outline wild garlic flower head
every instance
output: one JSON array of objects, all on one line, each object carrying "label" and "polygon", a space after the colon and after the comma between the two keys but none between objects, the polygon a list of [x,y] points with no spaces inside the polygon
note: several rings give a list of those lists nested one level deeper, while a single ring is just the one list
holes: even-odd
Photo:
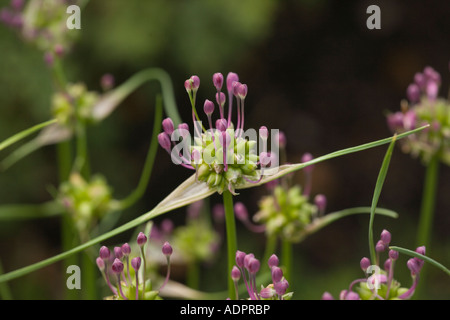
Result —
[{"label": "wild garlic flower head", "polygon": [[[247,85],[241,83],[237,74],[230,72],[227,77],[226,82],[228,94],[228,113],[225,107],[227,96],[221,91],[225,81],[223,76],[220,72],[213,75],[213,84],[216,89],[215,101],[205,100],[203,110],[208,120],[205,127],[200,119],[196,107],[196,100],[197,92],[200,86],[200,80],[198,76],[193,76],[185,81],[185,88],[188,94],[192,108],[192,117],[194,129],[194,135],[192,139],[189,130],[189,125],[185,123],[180,124],[175,128],[173,121],[169,118],[163,120],[163,131],[158,137],[159,145],[170,154],[174,163],[196,171],[196,181],[207,183],[210,188],[215,188],[220,194],[227,189],[235,195],[235,190],[239,185],[247,183],[259,183],[264,175],[264,168],[273,168],[277,166],[276,151],[268,152],[267,145],[270,130],[263,126],[257,131],[253,129],[244,130],[245,101],[248,91]],[[237,102],[236,123],[232,122],[233,112],[233,97]],[[219,110],[219,117],[214,123],[212,117],[216,109],[215,102]],[[272,135],[279,130],[273,130]]]},{"label": "wild garlic flower head", "polygon": [[[412,280],[412,284],[410,288],[404,287],[394,278],[394,271],[397,260],[399,256],[399,252],[394,250],[389,250],[389,244],[391,240],[391,235],[389,231],[383,230],[377,243],[375,248],[376,254],[376,260],[373,265],[368,257],[363,257],[360,262],[360,266],[366,277],[358,279],[351,282],[348,289],[342,290],[339,295],[339,300],[403,300],[410,299],[413,295],[418,284],[420,272],[424,263],[422,259],[415,257],[408,260],[406,264],[410,272]],[[380,256],[383,252],[387,252],[388,256],[383,265],[380,265]],[[322,300],[334,300],[334,298],[329,292],[325,292],[322,297]],[[425,256],[425,246],[416,248],[416,252]]]},{"label": "wild garlic flower head", "polygon": [[450,100],[438,96],[441,83],[441,75],[431,67],[427,66],[422,72],[415,73],[414,82],[409,85],[407,89],[407,100],[403,100],[401,104],[401,111],[390,113],[387,117],[387,122],[391,132],[400,133],[417,128],[421,126],[429,124],[429,128],[407,138],[401,140],[402,149],[406,152],[415,157],[419,157],[424,163],[428,163],[432,157],[436,156],[445,164],[450,165]]},{"label": "wild garlic flower head", "polygon": [[148,238],[144,233],[140,232],[137,237],[134,247],[140,249],[140,255],[134,256],[132,253],[132,246],[125,242],[122,246],[116,246],[112,252],[107,246],[102,246],[99,251],[99,255],[96,260],[97,265],[105,281],[113,295],[106,298],[108,300],[162,300],[159,295],[162,288],[166,285],[170,275],[170,260],[173,250],[169,242],[164,242],[161,248],[161,252],[166,258],[168,266],[166,276],[164,281],[158,290],[154,290],[152,281],[148,276],[148,271],[146,268],[146,259],[144,246],[148,243]]}]

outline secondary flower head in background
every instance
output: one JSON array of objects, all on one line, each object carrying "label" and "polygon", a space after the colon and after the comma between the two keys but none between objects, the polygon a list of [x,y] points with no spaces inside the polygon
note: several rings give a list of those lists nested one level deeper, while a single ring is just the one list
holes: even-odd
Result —
[{"label": "secondary flower head in background", "polygon": [[401,104],[401,111],[390,113],[387,117],[388,126],[392,132],[399,133],[414,129],[423,125],[430,124],[430,128],[400,141],[404,151],[420,158],[424,163],[428,163],[432,157],[437,156],[445,164],[450,165],[450,104],[449,100],[439,96],[439,91],[441,84],[441,75],[430,66],[424,68],[423,72],[419,72],[415,74],[413,83],[410,84],[407,89],[407,100],[403,100]]}]

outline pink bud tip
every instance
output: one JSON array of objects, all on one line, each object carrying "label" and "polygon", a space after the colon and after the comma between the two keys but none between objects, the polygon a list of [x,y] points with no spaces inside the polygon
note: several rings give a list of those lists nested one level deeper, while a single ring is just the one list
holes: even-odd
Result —
[{"label": "pink bud tip", "polygon": [[164,132],[171,136],[174,130],[174,124],[171,118],[167,118],[162,121],[162,125]]},{"label": "pink bud tip", "polygon": [[205,114],[210,115],[214,112],[214,103],[211,101],[207,99],[206,98],[204,105],[204,110]]},{"label": "pink bud tip", "polygon": [[223,85],[224,79],[223,75],[220,73],[215,73],[213,76],[213,83],[217,90],[218,91],[220,91],[221,90]]},{"label": "pink bud tip", "polygon": [[144,233],[140,232],[137,237],[137,244],[141,247],[147,242],[147,238]]},{"label": "pink bud tip", "polygon": [[162,249],[162,253],[166,256],[170,256],[171,255],[173,251],[172,246],[168,243],[170,242],[165,242],[163,245]]}]

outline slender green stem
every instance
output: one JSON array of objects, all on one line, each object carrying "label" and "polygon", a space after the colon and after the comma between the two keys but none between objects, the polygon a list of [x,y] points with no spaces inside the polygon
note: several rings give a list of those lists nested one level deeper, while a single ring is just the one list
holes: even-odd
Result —
[{"label": "slender green stem", "polygon": [[281,265],[285,267],[284,268],[283,273],[286,280],[290,281],[291,285],[291,287],[293,282],[291,277],[293,265],[293,245],[289,240],[283,239],[282,240],[282,248]]},{"label": "slender green stem", "polygon": [[227,277],[228,281],[228,289],[229,297],[232,301],[236,299],[235,292],[234,283],[231,277],[231,272],[233,267],[235,263],[235,257],[237,249],[237,240],[235,219],[232,194],[228,191],[223,192],[223,200],[225,211],[226,233],[227,237],[228,267]]},{"label": "slender green stem", "polygon": [[156,103],[155,114],[152,137],[149,150],[147,155],[142,173],[137,187],[129,196],[122,200],[121,200],[119,205],[121,209],[127,208],[133,205],[137,200],[141,198],[145,191],[149,182],[157,151],[158,147],[157,136],[161,130],[162,118],[162,100],[160,95],[158,95]]},{"label": "slender green stem", "polygon": [[275,253],[277,242],[277,236],[275,235],[271,235],[267,237],[265,250],[263,258],[262,262],[263,261],[264,263],[262,265],[264,269],[264,270],[269,269],[267,262],[271,256],[271,255]]},{"label": "slender green stem", "polygon": [[424,246],[428,249],[429,248],[430,238],[434,216],[436,197],[438,187],[439,169],[440,164],[438,155],[434,155],[431,159],[427,166],[426,170],[424,186],[422,199],[418,233],[417,238],[417,246]]},{"label": "slender green stem", "polygon": [[[3,300],[12,300],[12,295],[8,284],[7,283],[4,283],[0,284],[0,298]],[[0,274],[4,273],[3,272],[3,266],[1,260],[0,261]]]},{"label": "slender green stem", "polygon": [[187,267],[187,277],[186,282],[189,287],[195,290],[199,290],[199,278],[200,272],[199,265],[198,261],[193,260],[195,261],[190,262]]},{"label": "slender green stem", "polygon": [[75,162],[75,171],[79,172],[85,180],[89,180],[90,172],[88,156],[87,136],[85,124],[81,121],[77,121],[76,132],[77,132],[76,137],[76,150],[77,154]]}]

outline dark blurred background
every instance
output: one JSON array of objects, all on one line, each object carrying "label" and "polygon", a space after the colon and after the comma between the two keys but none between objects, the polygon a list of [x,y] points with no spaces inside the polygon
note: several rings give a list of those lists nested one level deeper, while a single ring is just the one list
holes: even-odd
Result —
[{"label": "dark blurred background", "polygon": [[[232,1],[97,0],[89,2],[83,11],[81,36],[63,62],[71,81],[84,81],[91,90],[100,90],[99,79],[104,73],[112,73],[119,84],[146,67],[164,68],[171,76],[180,113],[185,121],[189,121],[191,109],[183,84],[194,73],[202,79],[198,101],[213,97],[212,73],[235,71],[250,89],[246,101],[246,128],[265,126],[285,131],[288,142],[287,149],[289,162],[299,162],[303,153],[309,152],[317,156],[390,136],[385,117],[386,111],[397,111],[414,74],[429,65],[442,75],[441,96],[448,96],[450,48],[450,1],[347,1],[301,0],[297,1],[253,0]],[[137,185],[152,132],[154,98],[159,89],[156,82],[136,90],[107,120],[88,130],[92,171],[102,173],[114,189],[114,197],[123,198]],[[295,246],[295,299],[319,299],[325,290],[336,296],[353,280],[362,276],[359,264],[361,257],[369,255],[367,239],[368,215],[361,215],[340,220]],[[43,60],[43,53],[25,43],[10,28],[0,25],[0,141],[27,127],[50,118],[50,101],[53,88],[50,73]],[[328,197],[328,212],[356,206],[370,206],[373,191],[386,148],[380,147],[317,164],[315,168],[312,194],[323,193]],[[385,228],[392,232],[393,244],[414,249],[421,200],[424,168],[420,161],[405,154],[397,146],[378,205],[397,211],[401,216],[397,220],[381,217],[375,218],[375,235]],[[0,222],[0,256],[6,272],[60,253],[60,218],[50,218],[44,220]],[[0,203],[41,203],[52,199],[48,188],[58,186],[55,148],[51,146],[37,151],[0,175]],[[173,165],[166,153],[160,148],[146,196],[122,215],[123,223],[150,210],[192,173]],[[450,169],[442,165],[430,256],[450,267]],[[14,298],[60,299],[65,277],[58,263],[10,283]],[[423,293],[427,299],[450,299],[450,279],[442,272],[429,265]],[[264,238],[252,235],[238,223],[240,250],[255,252],[258,258],[262,256]],[[256,212],[258,199],[268,192],[263,187],[243,191],[235,200],[245,202],[251,212]],[[381,8],[381,30],[368,30],[366,8],[374,3]],[[405,264],[408,257],[401,257],[396,272],[397,279],[409,288],[411,279]],[[205,279],[201,285],[204,290],[221,290],[210,284],[217,270],[205,268]],[[157,219],[171,216],[177,224],[183,223],[185,210],[181,209]],[[301,184],[304,176],[299,171],[294,178]],[[213,196],[210,204],[220,201],[220,197]],[[2,159],[8,154],[9,149],[2,152]],[[0,7],[10,2],[1,0]]]}]

